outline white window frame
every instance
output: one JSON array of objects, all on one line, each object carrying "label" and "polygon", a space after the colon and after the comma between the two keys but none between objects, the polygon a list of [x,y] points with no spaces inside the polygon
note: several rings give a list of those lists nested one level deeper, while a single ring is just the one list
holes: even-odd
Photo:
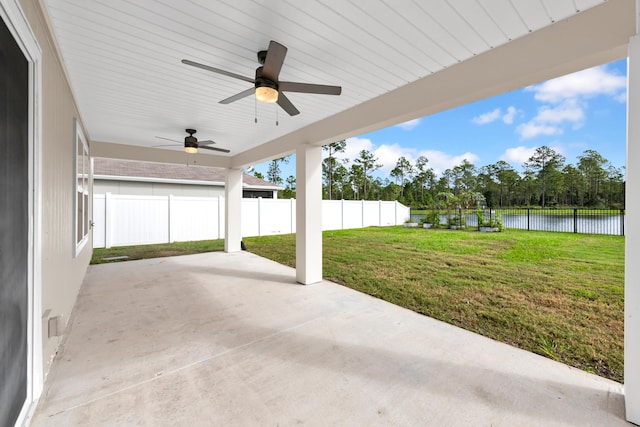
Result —
[{"label": "white window frame", "polygon": [[[89,148],[78,118],[74,119],[74,157],[73,188],[74,236],[74,258],[79,255],[89,239],[90,223],[89,213],[90,203],[90,174],[91,164],[89,154]],[[79,192],[83,197],[78,197]]]}]

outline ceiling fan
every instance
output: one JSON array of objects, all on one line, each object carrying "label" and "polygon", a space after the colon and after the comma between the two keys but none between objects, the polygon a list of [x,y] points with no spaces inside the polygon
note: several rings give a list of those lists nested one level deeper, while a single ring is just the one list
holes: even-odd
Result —
[{"label": "ceiling fan", "polygon": [[[216,143],[211,140],[198,141],[198,139],[192,135],[196,133],[196,129],[184,129],[189,135],[184,138],[184,151],[187,153],[194,154],[198,152],[198,149],[204,149],[221,152],[228,153],[231,151],[228,149],[208,146]],[[182,142],[167,138],[156,136],[156,138],[170,141],[182,144]]]},{"label": "ceiling fan", "polygon": [[288,49],[281,44],[271,40],[267,51],[258,51],[258,62],[262,65],[256,69],[255,78],[247,77],[231,72],[184,59],[180,62],[185,64],[248,82],[253,84],[254,88],[248,89],[219,102],[226,105],[255,93],[256,99],[266,103],[276,103],[291,116],[298,115],[299,111],[286,96],[283,92],[292,92],[334,95],[341,95],[341,86],[336,86],[280,81],[279,75]]}]

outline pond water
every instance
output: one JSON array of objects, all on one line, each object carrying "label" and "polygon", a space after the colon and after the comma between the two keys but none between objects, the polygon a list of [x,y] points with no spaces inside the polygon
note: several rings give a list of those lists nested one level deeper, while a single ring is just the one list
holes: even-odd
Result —
[{"label": "pond water", "polygon": [[[571,232],[597,234],[620,235],[624,235],[624,216],[619,214],[582,214],[575,216],[572,214],[533,214],[529,215],[525,212],[521,213],[505,214],[501,215],[503,224],[505,228],[544,231]],[[469,227],[477,227],[477,218],[475,213],[466,215],[466,222]],[[411,214],[411,219],[417,222],[426,215]],[[440,215],[440,224],[447,224],[447,219],[446,215]]]}]

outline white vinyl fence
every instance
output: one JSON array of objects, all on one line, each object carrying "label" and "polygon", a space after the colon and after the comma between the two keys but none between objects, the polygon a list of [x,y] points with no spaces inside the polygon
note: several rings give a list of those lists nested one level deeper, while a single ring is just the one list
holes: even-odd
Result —
[{"label": "white vinyl fence", "polygon": [[[211,240],[224,238],[224,197],[140,196],[123,195],[94,194],[93,220],[95,224],[93,230],[93,248],[201,240]],[[399,225],[409,218],[409,208],[395,201],[364,201],[324,200],[322,206],[323,230],[330,230],[379,226]],[[258,199],[243,199],[241,224],[243,237],[295,233],[296,217],[296,199]]]}]

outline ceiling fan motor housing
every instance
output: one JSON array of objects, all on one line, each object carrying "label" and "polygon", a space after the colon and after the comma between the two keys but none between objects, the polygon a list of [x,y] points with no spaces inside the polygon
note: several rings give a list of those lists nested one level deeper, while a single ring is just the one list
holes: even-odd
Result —
[{"label": "ceiling fan motor housing", "polygon": [[190,129],[186,129],[186,132],[189,133],[189,136],[185,137],[184,144],[185,148],[189,147],[198,149],[198,142],[197,138],[192,135],[197,132],[195,131],[197,130]]},{"label": "ceiling fan motor housing", "polygon": [[277,90],[279,89],[277,83],[265,77],[263,77],[263,67],[259,67],[256,69],[255,78],[255,88],[264,87],[268,87]]}]

